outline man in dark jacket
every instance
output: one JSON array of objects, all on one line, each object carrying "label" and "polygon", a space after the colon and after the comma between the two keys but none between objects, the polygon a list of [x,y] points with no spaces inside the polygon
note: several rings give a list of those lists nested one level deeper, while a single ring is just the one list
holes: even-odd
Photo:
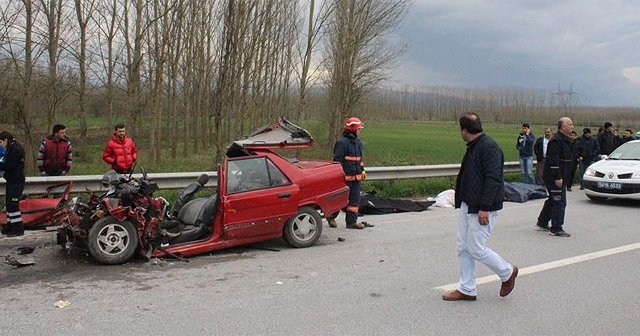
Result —
[{"label": "man in dark jacket", "polygon": [[544,185],[543,173],[544,169],[544,160],[546,153],[548,142],[553,136],[551,128],[546,127],[544,130],[544,136],[536,138],[534,145],[534,153],[536,157],[536,182],[540,185]]},{"label": "man in dark jacket", "polygon": [[[574,159],[570,137],[573,126],[572,120],[567,117],[562,117],[558,123],[558,131],[549,143],[545,160],[544,178],[549,195],[538,217],[537,224],[538,228],[546,231],[550,231],[551,235],[562,237],[570,237],[570,234],[564,231],[563,228],[566,205],[566,190],[567,186],[572,184],[572,171]],[[549,221],[551,221],[551,227],[549,227]]]},{"label": "man in dark jacket", "polygon": [[40,146],[36,159],[38,168],[41,175],[55,176],[66,175],[71,168],[73,159],[73,152],[71,144],[66,135],[66,126],[59,124],[53,126],[52,134],[46,137]]},{"label": "man in dark jacket", "polygon": [[[360,223],[357,222],[357,214],[359,210],[360,196],[360,182],[366,178],[366,174],[363,161],[363,147],[359,135],[364,126],[360,119],[353,117],[347,119],[344,125],[344,131],[340,140],[335,144],[334,149],[333,160],[339,162],[342,166],[345,177],[345,182],[349,189],[349,201],[348,206],[344,209],[346,213],[346,227],[352,229],[362,229],[373,226],[373,225],[364,222]],[[335,228],[338,227],[335,219],[338,215],[338,211],[327,218],[330,227]]]},{"label": "man in dark jacket", "polygon": [[599,153],[599,148],[598,143],[595,138],[593,138],[591,133],[591,129],[587,127],[583,129],[583,134],[578,140],[578,152],[577,159],[579,166],[579,170],[580,190],[583,190],[583,176],[586,170],[593,162],[597,161]]},{"label": "man in dark jacket", "polygon": [[604,128],[603,132],[598,135],[598,142],[601,155],[609,155],[617,146],[615,137],[613,133],[613,125],[609,122],[604,122]]},{"label": "man in dark jacket", "polygon": [[518,274],[518,268],[508,263],[496,253],[490,249],[486,245],[497,219],[497,211],[503,208],[504,192],[503,170],[504,160],[504,155],[498,144],[488,136],[484,134],[479,116],[475,113],[467,113],[461,117],[459,121],[462,138],[467,144],[467,148],[456,183],[455,196],[455,206],[459,209],[457,239],[457,248],[460,265],[459,289],[443,293],[443,300],[450,301],[458,301],[462,300],[471,301],[476,300],[477,293],[476,289],[475,262],[481,262],[491,269],[502,281],[500,296],[504,297],[510,293],[514,287],[516,278]]},{"label": "man in dark jacket", "polygon": [[24,161],[24,151],[21,145],[15,140],[11,134],[5,131],[0,133],[0,145],[6,148],[4,159],[0,164],[0,170],[4,171],[4,178],[6,181],[6,196],[7,224],[2,230],[2,234],[9,236],[20,236],[24,234],[24,228],[19,207],[19,201],[25,186]]},{"label": "man in dark jacket", "polygon": [[621,139],[621,144],[623,144],[630,141],[635,140],[635,136],[633,130],[628,128],[626,130],[625,128],[623,135]]}]

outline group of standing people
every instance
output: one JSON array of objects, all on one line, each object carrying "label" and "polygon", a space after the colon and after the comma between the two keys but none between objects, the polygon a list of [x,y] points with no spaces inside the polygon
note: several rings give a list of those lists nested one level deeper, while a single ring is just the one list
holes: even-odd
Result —
[{"label": "group of standing people", "polygon": [[[24,234],[24,227],[19,205],[25,185],[25,152],[22,146],[10,132],[0,132],[0,171],[6,182],[6,201],[7,223],[2,230],[2,234],[8,236],[20,236]],[[53,126],[52,133],[46,137],[40,145],[36,157],[36,164],[41,176],[63,176],[68,174],[73,165],[73,149],[70,141],[66,135],[66,127],[60,123]],[[138,157],[137,147],[131,138],[126,136],[125,127],[122,123],[114,126],[114,133],[103,150],[103,160],[110,165],[112,169],[119,173],[123,174],[131,172]]]},{"label": "group of standing people", "polygon": [[598,130],[597,139],[601,156],[602,155],[609,155],[618,147],[626,142],[640,138],[640,134],[634,134],[632,129],[626,128],[621,138],[618,133],[618,129],[614,129],[612,122],[605,122],[603,127]]},{"label": "group of standing people", "polygon": [[[603,155],[608,155],[619,146],[626,142],[640,138],[640,134],[634,134],[632,129],[625,129],[623,137],[617,136],[617,131],[610,122],[606,122],[600,129],[596,137],[592,136],[591,128],[587,127],[583,129],[582,136],[578,137],[577,133],[572,130],[569,135],[570,148],[573,154],[573,160],[571,164],[571,174],[567,186],[567,190],[571,191],[576,171],[579,175],[580,189],[583,190],[583,175],[589,165],[596,161]],[[545,128],[543,137],[536,138],[532,133],[529,123],[522,123],[522,131],[517,138],[516,147],[519,153],[519,157],[521,172],[523,176],[523,183],[532,184],[546,185],[544,178],[544,164],[546,156],[548,143],[552,139],[553,134],[550,128]],[[534,154],[537,162],[535,175],[533,171],[533,158]]]}]

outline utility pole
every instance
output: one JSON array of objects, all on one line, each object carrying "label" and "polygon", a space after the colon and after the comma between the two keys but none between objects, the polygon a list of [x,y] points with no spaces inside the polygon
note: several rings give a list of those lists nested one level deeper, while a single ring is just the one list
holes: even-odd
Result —
[{"label": "utility pole", "polygon": [[572,81],[568,89],[563,91],[560,87],[560,83],[558,83],[558,88],[555,94],[558,98],[558,106],[560,110],[564,111],[568,114],[572,113],[577,105],[577,93],[573,89],[573,83]]}]

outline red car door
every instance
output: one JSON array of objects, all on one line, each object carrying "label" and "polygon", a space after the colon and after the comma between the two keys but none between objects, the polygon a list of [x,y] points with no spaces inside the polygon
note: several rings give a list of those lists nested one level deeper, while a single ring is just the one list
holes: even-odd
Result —
[{"label": "red car door", "polygon": [[282,228],[288,218],[296,214],[299,200],[299,187],[286,176],[265,156],[252,156],[225,160],[224,213],[224,234],[226,239],[246,238],[269,235],[279,236],[282,232]]}]

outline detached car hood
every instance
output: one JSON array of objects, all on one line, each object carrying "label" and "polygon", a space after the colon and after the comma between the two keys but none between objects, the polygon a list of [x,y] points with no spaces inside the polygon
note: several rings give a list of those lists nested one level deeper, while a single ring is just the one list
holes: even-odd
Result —
[{"label": "detached car hood", "polygon": [[309,132],[302,128],[289,122],[285,118],[281,117],[278,122],[258,129],[241,139],[235,141],[228,146],[226,155],[229,157],[234,157],[246,155],[246,150],[259,149],[290,149],[310,147],[313,143],[313,139]]}]

